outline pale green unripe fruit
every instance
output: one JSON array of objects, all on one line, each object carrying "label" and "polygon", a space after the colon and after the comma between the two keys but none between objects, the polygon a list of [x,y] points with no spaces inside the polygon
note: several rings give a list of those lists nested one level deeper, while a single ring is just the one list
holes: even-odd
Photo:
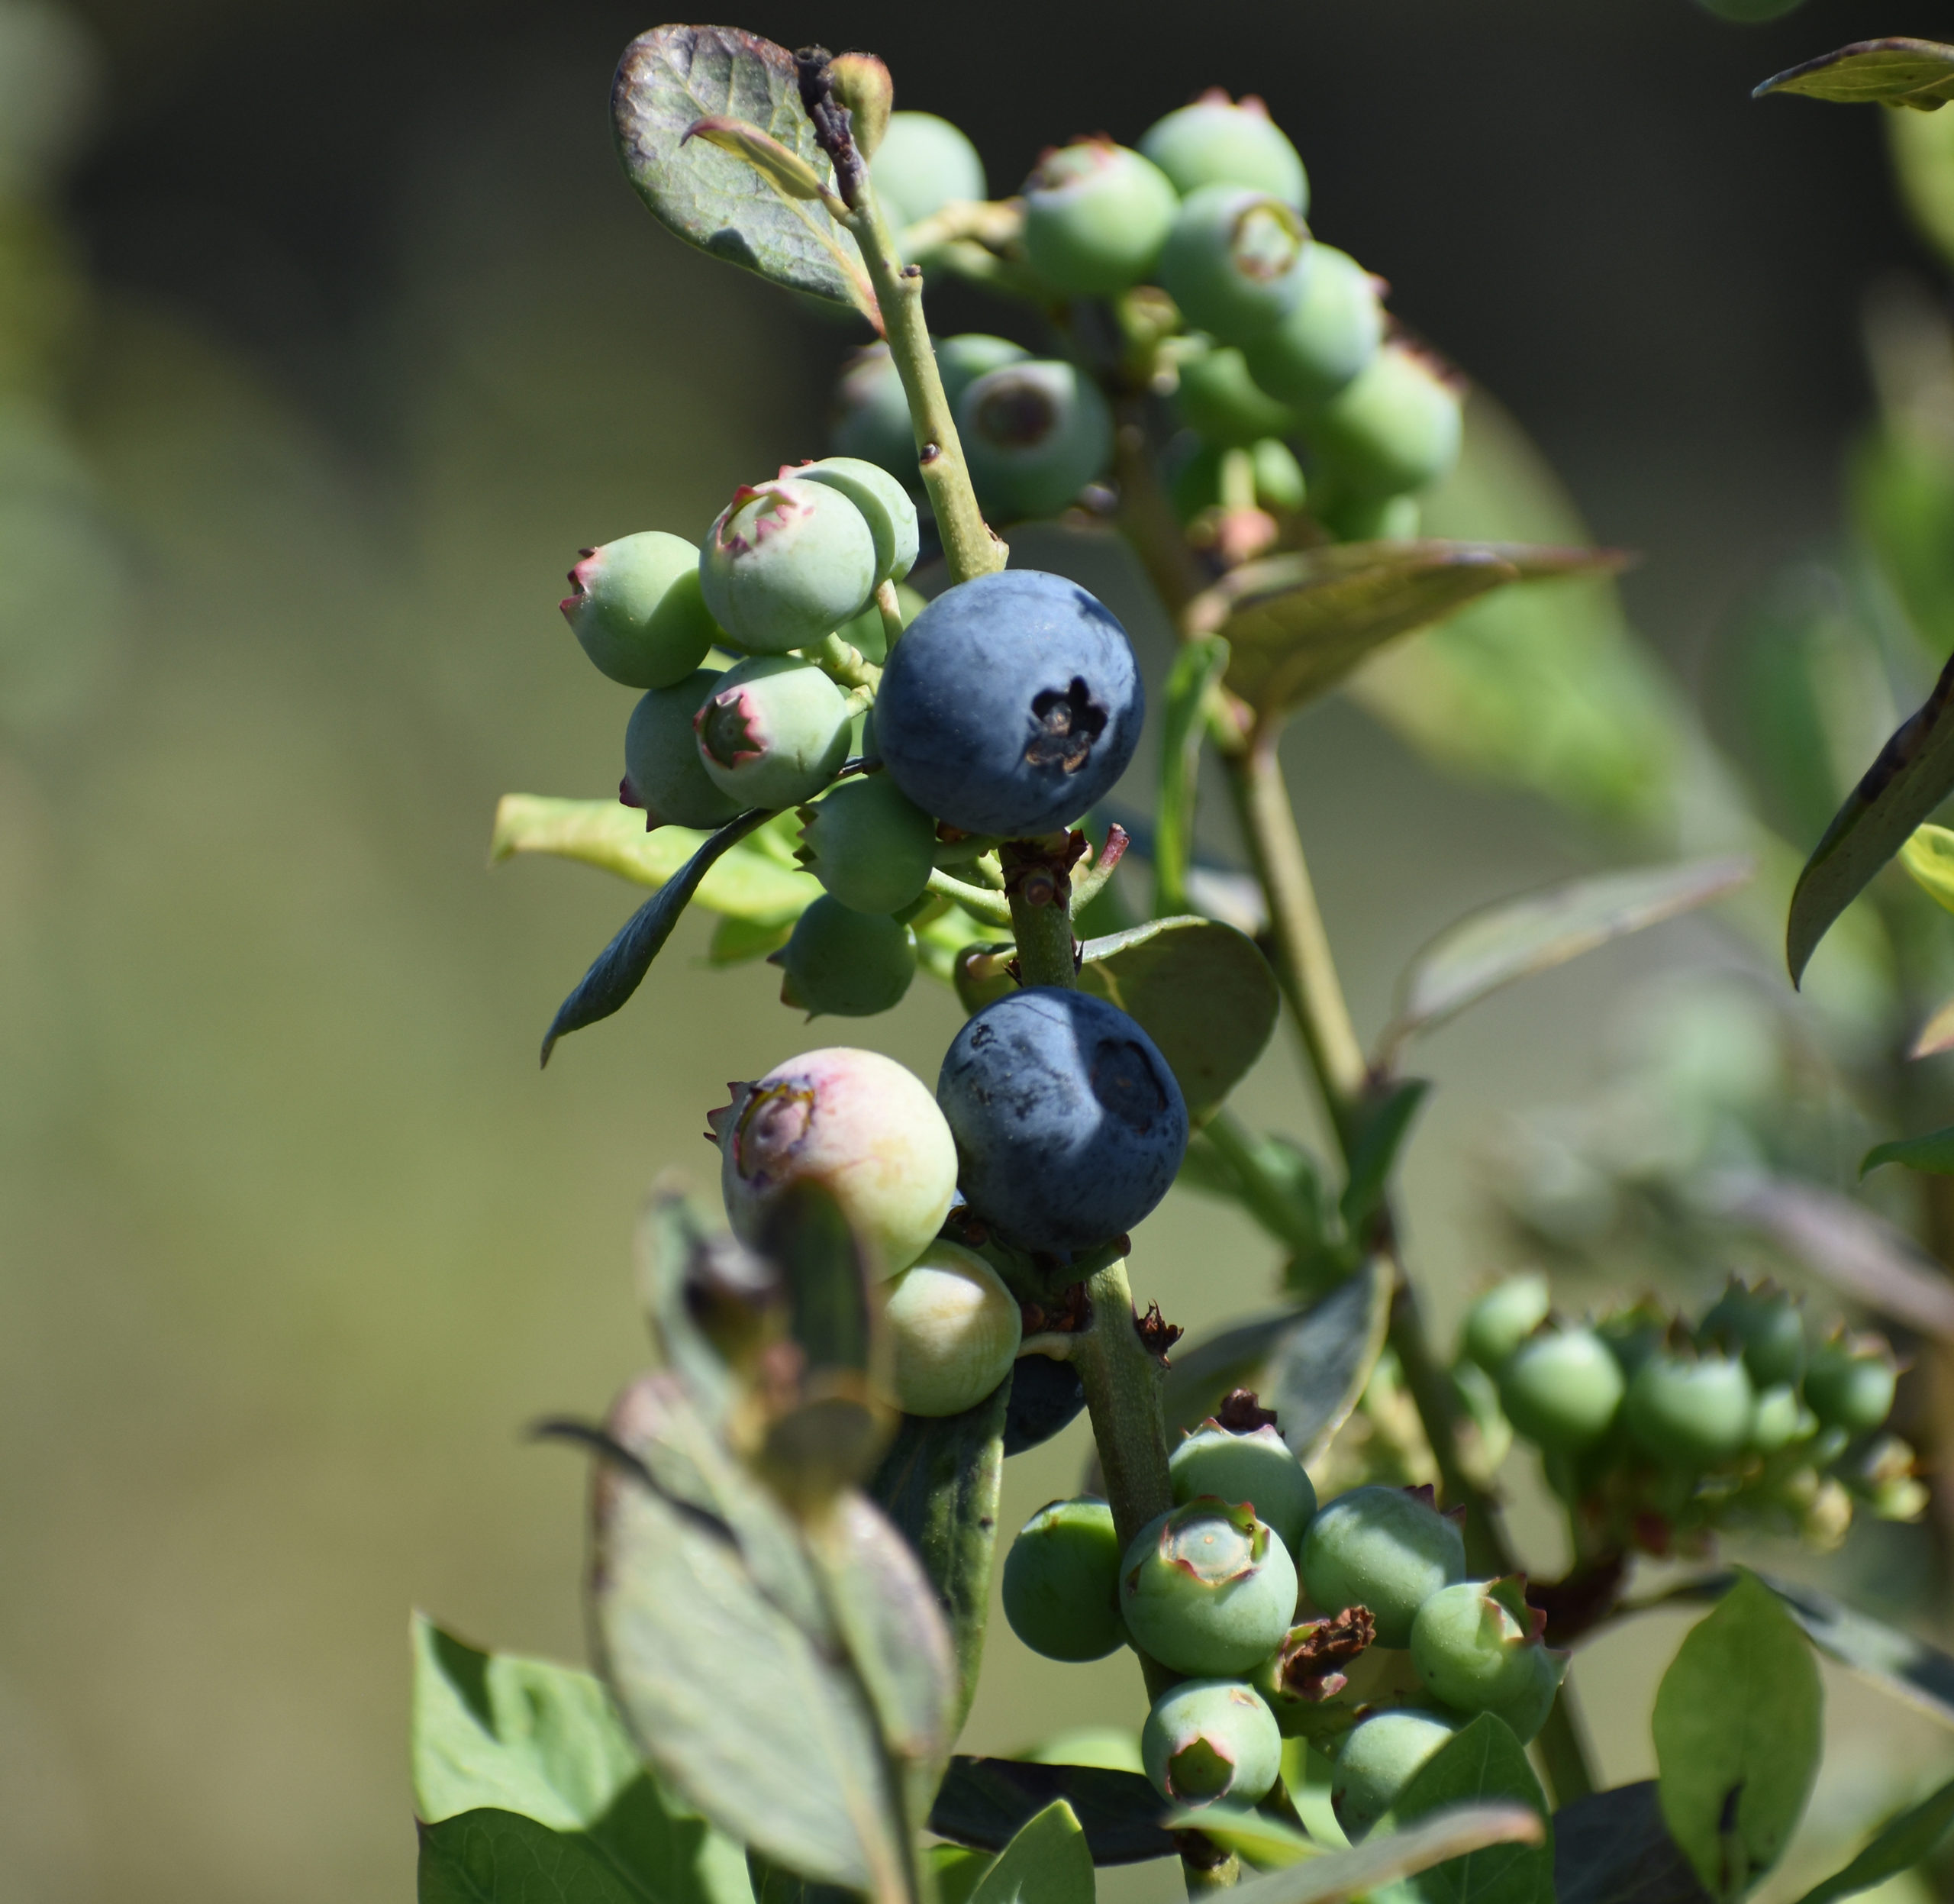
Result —
[{"label": "pale green unripe fruit", "polygon": [[1114,434],[1111,409],[1095,382],[1070,364],[1057,361],[1029,360],[1008,364],[977,378],[966,389],[956,408],[959,431],[973,484],[986,510],[1008,518],[1055,515],[1104,470],[1112,454]]},{"label": "pale green unripe fruit", "polygon": [[1495,1378],[1522,1342],[1547,1318],[1552,1303],[1546,1276],[1535,1273],[1508,1277],[1475,1300],[1469,1308],[1462,1326],[1461,1352]]},{"label": "pale green unripe fruit", "polygon": [[1455,1735],[1456,1725],[1427,1713],[1403,1710],[1384,1712],[1362,1722],[1346,1736],[1334,1764],[1331,1788],[1333,1807],[1339,1822],[1353,1841],[1362,1839],[1395,1802],[1420,1770]]},{"label": "pale green unripe fruit", "polygon": [[1141,1733],[1141,1754],[1147,1776],[1162,1796],[1182,1805],[1200,1805],[1221,1800],[1243,1806],[1253,1804],[1272,1789],[1281,1769],[1283,1739],[1268,1706],[1252,1688],[1236,1680],[1208,1679],[1187,1680],[1169,1689],[1153,1706]]},{"label": "pale green unripe fruit", "polygon": [[1568,1653],[1542,1645],[1529,1648],[1527,1653],[1527,1683],[1522,1689],[1505,1700],[1488,1709],[1507,1725],[1523,1746],[1532,1744],[1546,1724],[1569,1667]]},{"label": "pale green unripe fruit", "polygon": [[580,552],[583,559],[568,574],[573,592],[559,605],[591,662],[611,679],[640,689],[665,689],[681,682],[698,668],[718,633],[700,589],[698,550],[679,537],[652,530]]},{"label": "pale green unripe fruit", "polygon": [[1693,1356],[1659,1351],[1648,1357],[1629,1383],[1623,1407],[1623,1418],[1631,1436],[1646,1452],[1667,1463],[1687,1469],[1704,1467],[1733,1457],[1749,1444],[1755,1405],[1754,1390],[1742,1360],[1714,1353]]},{"label": "pale green unripe fruit", "polygon": [[900,376],[886,344],[879,342],[864,347],[851,359],[843,372],[836,393],[836,411],[830,437],[836,450],[843,455],[867,460],[887,470],[910,489],[920,486],[921,476],[913,428]]},{"label": "pale green unripe fruit", "polygon": [[946,398],[953,411],[966,389],[980,376],[1006,365],[1029,360],[1031,353],[1022,347],[1003,338],[986,334],[960,334],[935,344],[934,349]]},{"label": "pale green unripe fruit", "polygon": [[809,1015],[866,1016],[890,1009],[901,1001],[916,973],[917,955],[914,938],[908,925],[892,917],[855,911],[824,894],[801,912],[787,944],[769,956],[769,962],[782,969],[782,1002]]},{"label": "pale green unripe fruit", "polygon": [[1799,1305],[1788,1294],[1768,1283],[1750,1287],[1733,1278],[1697,1330],[1701,1338],[1740,1352],[1754,1382],[1762,1388],[1798,1383],[1807,1360],[1803,1320]]},{"label": "pale green unripe fruit", "polygon": [[1245,1433],[1233,1432],[1211,1419],[1185,1438],[1169,1457],[1169,1473],[1175,1502],[1182,1504],[1202,1495],[1214,1496],[1231,1503],[1251,1503],[1256,1518],[1272,1528],[1294,1556],[1316,1507],[1315,1491],[1308,1476],[1274,1427],[1264,1425]]},{"label": "pale green unripe fruit", "polygon": [[1182,205],[1159,258],[1157,278],[1191,327],[1209,332],[1225,344],[1243,345],[1273,330],[1304,294],[1310,266],[1308,232],[1295,210],[1270,194],[1230,186],[1210,186],[1195,192]]},{"label": "pale green unripe fruit", "polygon": [[734,1086],[733,1102],[708,1118],[721,1152],[721,1186],[731,1227],[743,1241],[756,1244],[770,1201],[792,1182],[814,1181],[829,1189],[887,1275],[913,1263],[934,1239],[951,1205],[958,1171],[954,1141],[930,1091],[902,1066],[877,1053],[850,1047],[828,1047],[807,1053],[776,1067],[755,1084]]},{"label": "pale green unripe fruit", "polygon": [[841,691],[819,668],[794,657],[765,655],[743,660],[721,676],[700,708],[694,723],[699,758],[709,779],[743,807],[788,807],[811,799],[827,785],[846,757],[852,716]]},{"label": "pale green unripe fruit", "polygon": [[1527,1605],[1520,1580],[1461,1582],[1442,1589],[1424,1602],[1414,1620],[1410,1639],[1411,1658],[1427,1689],[1440,1702],[1466,1712],[1496,1709],[1525,1696],[1533,1683],[1530,1652],[1540,1650],[1543,1617]]},{"label": "pale green unripe fruit", "polygon": [[924,892],[934,866],[936,821],[905,797],[885,772],[844,782],[801,812],[801,843],[795,856],[841,904],[863,913],[895,913],[909,905]]},{"label": "pale green unripe fruit", "polygon": [[1021,1321],[1018,1303],[985,1259],[960,1245],[939,1239],[887,1286],[885,1317],[893,1347],[893,1393],[898,1406],[908,1415],[935,1418],[962,1413],[989,1396],[1010,1372],[1021,1343]]},{"label": "pale green unripe fruit", "polygon": [[796,480],[821,483],[837,489],[856,505],[870,528],[875,549],[875,582],[902,580],[912,570],[919,553],[919,524],[916,507],[907,489],[888,471],[865,459],[842,456],[799,465],[785,473]]},{"label": "pale green unripe fruit", "polygon": [[1075,296],[1110,295],[1141,281],[1152,271],[1176,215],[1179,197],[1166,176],[1140,154],[1103,139],[1088,139],[1046,153],[1024,187],[1024,242],[1027,260],[1037,276],[1059,293]]},{"label": "pale green unripe fruit", "polygon": [[1461,399],[1426,359],[1401,344],[1382,347],[1364,370],[1309,418],[1307,430],[1311,444],[1338,486],[1353,496],[1390,496],[1420,489],[1446,473],[1457,460],[1462,435]]},{"label": "pale green unripe fruit", "polygon": [[621,802],[645,811],[646,831],[668,824],[702,829],[717,828],[741,812],[741,802],[727,794],[707,774],[697,747],[694,724],[702,705],[724,677],[718,670],[699,670],[673,686],[648,692],[638,702],[627,725],[624,745],[625,771],[618,792]]},{"label": "pale green unripe fruit", "polygon": [[1802,1405],[1797,1389],[1787,1383],[1767,1388],[1758,1394],[1751,1422],[1748,1446],[1756,1453],[1769,1454],[1778,1452],[1816,1428],[1817,1420]]},{"label": "pale green unripe fruit", "polygon": [[699,553],[699,580],[706,603],[721,628],[743,649],[754,654],[779,654],[817,641],[863,610],[877,585],[877,550],[875,535],[859,508],[839,488],[782,477],[739,489],[712,526]]},{"label": "pale green unripe fruit", "polygon": [[1891,1409],[1896,1389],[1898,1368],[1888,1347],[1879,1338],[1836,1337],[1820,1344],[1811,1354],[1804,1380],[1804,1399],[1820,1422],[1852,1434],[1865,1433],[1881,1425]]},{"label": "pale green unripe fruit", "polygon": [[1430,1595],[1465,1576],[1463,1539],[1457,1526],[1432,1505],[1428,1493],[1372,1485],[1347,1491],[1320,1508],[1304,1534],[1301,1560],[1302,1576],[1312,1602],[1326,1615],[1362,1605],[1373,1615],[1378,1643],[1400,1648],[1407,1644],[1416,1612]]},{"label": "pale green unripe fruit", "polygon": [[1601,1338],[1590,1328],[1575,1328],[1543,1331],[1530,1337],[1507,1360],[1498,1378],[1501,1407],[1514,1428],[1546,1451],[1572,1454],[1594,1444],[1613,1423],[1627,1386],[1620,1366]]},{"label": "pale green unripe fruit", "polygon": [[1298,420],[1291,408],[1266,394],[1253,381],[1241,350],[1223,346],[1181,364],[1176,403],[1183,421],[1206,442],[1225,447],[1246,447],[1263,439],[1279,439],[1296,429]]},{"label": "pale green unripe fruit", "polygon": [[1297,1605],[1297,1574],[1288,1549],[1269,1528],[1244,1508],[1204,1496],[1156,1518],[1132,1541],[1121,1561],[1120,1605],[1135,1644],[1162,1664],[1182,1673],[1210,1676],[1246,1673],[1270,1654],[1287,1632]]},{"label": "pale green unripe fruit", "polygon": [[1383,340],[1384,317],[1375,280],[1349,254],[1319,242],[1313,244],[1301,296],[1272,331],[1243,347],[1248,368],[1258,386],[1276,399],[1306,411],[1320,405],[1348,385],[1375,358]]},{"label": "pale green unripe fruit", "polygon": [[1273,123],[1262,99],[1251,95],[1235,103],[1220,89],[1212,89],[1191,104],[1166,115],[1149,129],[1139,142],[1139,150],[1162,170],[1183,196],[1208,185],[1223,184],[1254,188],[1280,198],[1301,215],[1308,209],[1308,186],[1304,164],[1291,142]]},{"label": "pale green unripe fruit", "polygon": [[1085,1662],[1105,1657],[1126,1643],[1126,1632],[1118,1607],[1119,1547],[1110,1505],[1096,1497],[1050,1502],[1028,1521],[1016,1538],[1004,1561],[1001,1595],[1004,1609],[1013,1631],[1026,1645],[1044,1657],[1068,1662]]},{"label": "pale green unripe fruit", "polygon": [[950,203],[985,199],[988,188],[981,157],[969,138],[951,122],[930,113],[900,111],[892,113],[871,163],[871,177],[886,220],[895,231],[929,217]]}]

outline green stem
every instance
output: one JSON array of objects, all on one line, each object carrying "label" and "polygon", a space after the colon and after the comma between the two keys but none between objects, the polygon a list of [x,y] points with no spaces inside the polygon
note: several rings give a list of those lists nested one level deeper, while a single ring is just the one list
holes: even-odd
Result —
[{"label": "green stem", "polygon": [[1053,876],[1033,863],[1014,879],[1009,872],[1015,842],[1005,847],[1009,912],[1018,955],[1020,983],[1025,986],[1056,986],[1070,989],[1076,985],[1075,943],[1072,930],[1069,886],[1062,873]]}]

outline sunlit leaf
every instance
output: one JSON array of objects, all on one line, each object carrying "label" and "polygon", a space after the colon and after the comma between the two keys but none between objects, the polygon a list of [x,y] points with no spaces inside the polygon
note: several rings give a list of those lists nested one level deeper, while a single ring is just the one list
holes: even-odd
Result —
[{"label": "sunlit leaf", "polygon": [[1068,1803],[1060,1798],[1026,1822],[987,1870],[973,1894],[971,1904],[1091,1904],[1095,1894],[1094,1860],[1079,1822]]},{"label": "sunlit leaf", "polygon": [[1950,1781],[1891,1821],[1849,1864],[1806,1893],[1797,1904],[1833,1904],[1833,1900],[1868,1890],[1914,1867],[1933,1851],[1954,1822],[1954,1781]]},{"label": "sunlit leaf", "polygon": [[417,1904],[665,1904],[664,1895],[649,1877],[624,1869],[611,1861],[591,1839],[581,1833],[559,1831],[527,1817],[497,1809],[478,1809],[418,1828],[420,1842],[417,1880]]},{"label": "sunlit leaf", "polygon": [[1662,1820],[1656,1782],[1651,1780],[1591,1794],[1564,1807],[1554,1815],[1554,1891],[1556,1904],[1708,1904],[1707,1895]]},{"label": "sunlit leaf", "polygon": [[1331,1904],[1390,1885],[1452,1859],[1502,1844],[1539,1845],[1546,1839],[1546,1828],[1540,1815],[1525,1805],[1498,1803],[1467,1805],[1429,1816],[1398,1831],[1375,1831],[1357,1846],[1301,1862],[1241,1885],[1233,1891],[1231,1904]]},{"label": "sunlit leaf", "polygon": [[1954,47],[1915,38],[1891,37],[1859,41],[1795,66],[1760,83],[1752,96],[1786,92],[1838,103],[1874,103],[1932,111],[1954,95]]},{"label": "sunlit leaf", "polygon": [[1923,889],[1944,908],[1954,912],[1954,831],[1929,824],[1917,827],[1899,850],[1900,863]]},{"label": "sunlit leaf", "polygon": [[863,308],[870,303],[859,253],[852,238],[817,202],[789,197],[743,159],[685,134],[700,119],[720,118],[744,121],[780,143],[826,181],[831,170],[801,103],[792,56],[773,43],[737,28],[668,24],[643,34],[625,49],[612,84],[613,134],[627,177],[655,215],[680,239],[793,290]]},{"label": "sunlit leaf", "polygon": [[1472,1720],[1420,1768],[1389,1814],[1400,1829],[1462,1805],[1508,1800],[1532,1810],[1543,1822],[1543,1841],[1535,1844],[1509,1842],[1485,1847],[1429,1867],[1416,1878],[1413,1886],[1426,1904],[1553,1904],[1553,1834],[1544,1797],[1517,1738],[1504,1721],[1487,1712]]},{"label": "sunlit leaf", "polygon": [[1001,1851],[1030,1819],[1060,1798],[1067,1802],[1081,1824],[1096,1866],[1140,1862],[1173,1855],[1173,1841],[1160,1822],[1166,1807],[1148,1781],[1138,1773],[1095,1767],[1036,1764],[1021,1760],[959,1757],[953,1759],[929,1818],[930,1828],[939,1835],[981,1850]]},{"label": "sunlit leaf", "polygon": [[1280,1870],[1325,1854],[1327,1848],[1282,1818],[1254,1809],[1217,1802],[1207,1806],[1186,1808],[1170,1814],[1165,1822],[1172,1830],[1198,1830],[1223,1849],[1233,1851],[1259,1870]]},{"label": "sunlit leaf", "polygon": [[1598,947],[1707,902],[1744,883],[1756,870],[1748,857],[1735,857],[1629,870],[1574,880],[1482,909],[1448,928],[1417,955],[1401,982],[1398,1012],[1379,1041],[1376,1063],[1387,1067],[1406,1041],[1435,1028],[1507,983],[1559,966]]}]

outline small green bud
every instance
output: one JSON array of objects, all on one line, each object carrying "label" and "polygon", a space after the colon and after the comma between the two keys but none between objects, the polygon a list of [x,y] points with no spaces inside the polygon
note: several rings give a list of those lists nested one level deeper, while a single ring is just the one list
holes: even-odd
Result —
[{"label": "small green bud", "polygon": [[874,55],[857,52],[844,53],[832,60],[827,69],[835,98],[850,114],[850,137],[865,161],[872,160],[881,146],[889,125],[894,95],[893,81],[886,64]]}]

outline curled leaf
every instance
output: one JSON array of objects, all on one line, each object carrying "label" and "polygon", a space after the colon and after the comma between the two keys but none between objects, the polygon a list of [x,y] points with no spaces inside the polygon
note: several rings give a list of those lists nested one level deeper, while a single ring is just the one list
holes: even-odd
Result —
[{"label": "curled leaf", "polygon": [[1775,92],[1791,93],[1838,103],[1872,103],[1927,111],[1936,110],[1954,94],[1954,47],[1917,38],[1894,37],[1859,41],[1795,66],[1759,84],[1752,95],[1759,98]]}]

